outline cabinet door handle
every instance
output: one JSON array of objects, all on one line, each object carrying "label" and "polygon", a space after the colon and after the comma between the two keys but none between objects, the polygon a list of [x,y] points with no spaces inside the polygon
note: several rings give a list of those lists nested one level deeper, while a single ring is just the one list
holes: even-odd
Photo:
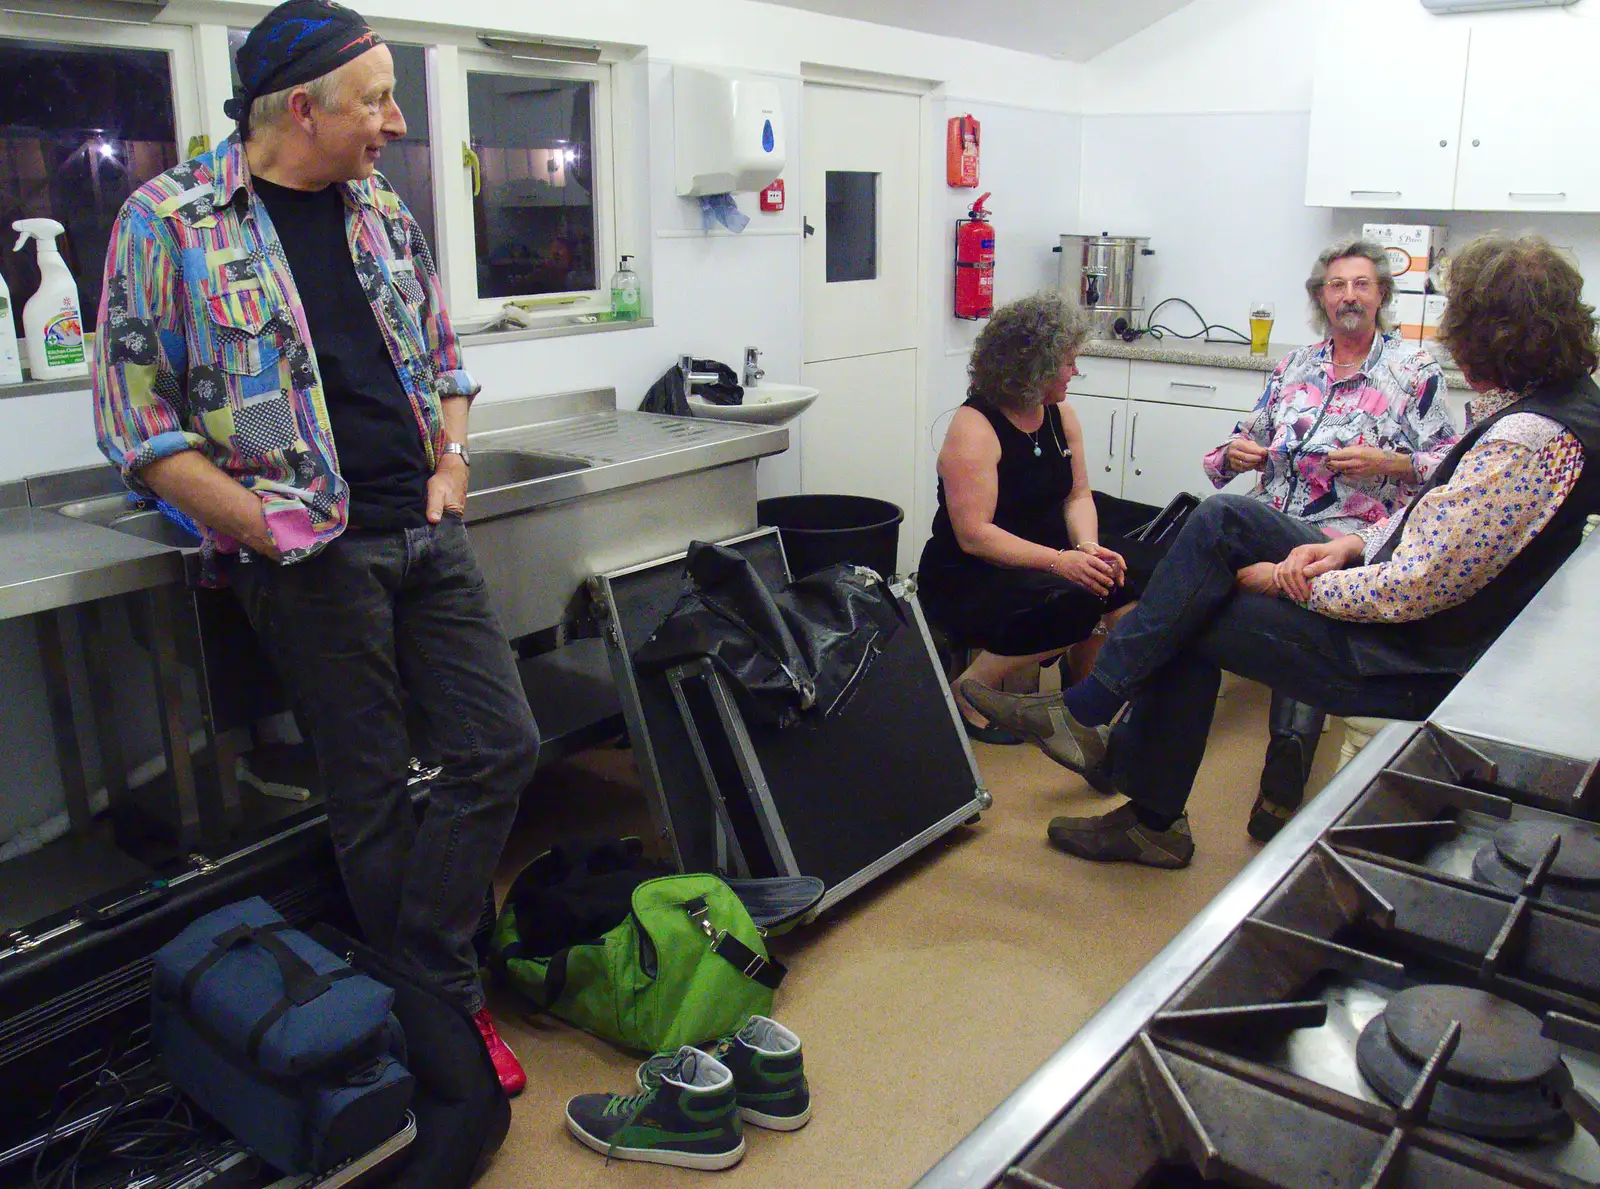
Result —
[{"label": "cabinet door handle", "polygon": [[1177,381],[1169,381],[1169,387],[1180,389],[1192,389],[1192,390],[1213,392],[1217,391],[1217,386],[1213,384]]},{"label": "cabinet door handle", "polygon": [[1128,457],[1130,461],[1135,458],[1137,426],[1139,414],[1136,412],[1133,416],[1130,432],[1130,440]]},{"label": "cabinet door handle", "polygon": [[1565,202],[1567,197],[1566,192],[1508,192],[1508,197],[1511,201],[1526,202]]},{"label": "cabinet door handle", "polygon": [[1367,200],[1376,199],[1398,199],[1402,197],[1402,192],[1397,190],[1350,190],[1350,196],[1355,199]]},{"label": "cabinet door handle", "polygon": [[1114,454],[1115,420],[1116,422],[1117,411],[1113,411],[1111,415],[1110,426],[1108,434],[1108,447],[1107,454],[1108,458]]}]

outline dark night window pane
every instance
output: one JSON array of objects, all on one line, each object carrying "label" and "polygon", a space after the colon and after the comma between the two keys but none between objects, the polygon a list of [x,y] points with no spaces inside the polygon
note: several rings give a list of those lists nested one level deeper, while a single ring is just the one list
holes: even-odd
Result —
[{"label": "dark night window pane", "polygon": [[481,166],[481,193],[473,199],[479,297],[494,298],[597,290],[597,226],[594,188],[593,83],[508,74],[468,72],[469,132]]},{"label": "dark night window pane", "polygon": [[[426,81],[426,51],[422,46],[385,42],[393,58],[396,80],[395,97],[407,124],[406,137],[388,144],[377,166],[404,202],[424,232],[431,249],[437,251],[429,126],[430,122],[429,100]],[[230,28],[229,33],[230,62],[234,87],[239,85],[236,57],[248,34],[248,29]]]},{"label": "dark night window pane", "polygon": [[838,171],[826,171],[825,281],[829,283],[870,280],[877,278],[877,197],[879,174],[870,172]]},{"label": "dark night window pane", "polygon": [[[165,51],[88,46],[0,38],[0,235],[9,236],[12,221],[28,217],[53,217],[67,228],[57,244],[77,283],[88,332],[95,327],[110,227],[125,199],[141,184],[177,163],[178,151],[169,59]],[[21,310],[40,284],[35,251],[0,251],[0,268],[11,291],[18,337],[22,336]]]}]

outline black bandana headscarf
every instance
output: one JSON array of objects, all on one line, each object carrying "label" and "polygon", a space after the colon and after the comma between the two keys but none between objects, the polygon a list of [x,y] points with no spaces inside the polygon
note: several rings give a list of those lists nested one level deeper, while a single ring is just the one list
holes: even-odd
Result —
[{"label": "black bandana headscarf", "polygon": [[383,42],[358,13],[331,0],[289,0],[270,11],[251,31],[236,57],[241,82],[225,105],[225,113],[239,124],[241,138],[249,138],[248,113],[255,98],[321,77]]}]

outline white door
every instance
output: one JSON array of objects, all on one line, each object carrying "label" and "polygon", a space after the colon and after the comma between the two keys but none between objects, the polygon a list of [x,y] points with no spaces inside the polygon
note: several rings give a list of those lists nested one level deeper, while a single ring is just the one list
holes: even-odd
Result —
[{"label": "white door", "polygon": [[[1473,31],[1462,123],[1462,145],[1454,202],[1458,210],[1595,212],[1600,209],[1600,165],[1593,148],[1593,116],[1600,104],[1600,70],[1596,70],[1594,37],[1583,35],[1590,23],[1559,20],[1501,27],[1482,26]],[[1536,68],[1537,82],[1529,76],[1527,85],[1509,85],[1507,81]],[[1558,30],[1568,30],[1567,36],[1552,36]]]},{"label": "white door", "polygon": [[1306,203],[1311,206],[1446,209],[1452,205],[1468,51],[1468,28],[1427,14],[1416,3],[1409,7],[1389,0],[1368,0],[1359,7],[1372,14],[1372,20],[1358,19],[1346,4],[1328,5],[1316,51],[1308,153]]},{"label": "white door", "polygon": [[1078,416],[1083,431],[1085,458],[1092,489],[1108,495],[1121,497],[1124,478],[1124,445],[1129,419],[1127,400],[1080,394],[1069,394],[1069,403]]},{"label": "white door", "polygon": [[[807,82],[804,88],[801,168],[804,381],[821,393],[804,420],[800,484],[806,493],[863,494],[891,501],[910,514],[915,505],[919,186],[921,100],[914,96]],[[900,569],[909,571],[920,543],[901,531]]]},{"label": "white door", "polygon": [[[1216,493],[1200,462],[1211,449],[1231,436],[1239,417],[1238,411],[1133,400],[1129,402],[1130,413],[1122,498],[1162,507],[1183,490],[1204,498]],[[1249,490],[1255,475],[1237,477],[1225,490],[1243,493]]]}]

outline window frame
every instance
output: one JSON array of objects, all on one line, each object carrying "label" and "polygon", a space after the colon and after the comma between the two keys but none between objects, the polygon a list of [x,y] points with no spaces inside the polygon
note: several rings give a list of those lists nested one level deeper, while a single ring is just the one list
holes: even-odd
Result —
[{"label": "window frame", "polygon": [[491,321],[508,301],[525,298],[552,297],[556,294],[485,297],[479,295],[471,173],[464,154],[453,162],[447,145],[471,146],[467,73],[482,72],[590,83],[595,86],[591,111],[594,145],[596,248],[596,288],[577,292],[578,300],[556,306],[548,313],[534,315],[537,323],[551,325],[570,323],[574,318],[601,314],[610,310],[609,279],[620,251],[619,227],[625,225],[619,198],[617,104],[620,71],[606,58],[593,65],[538,60],[491,49],[438,45],[430,49],[430,87],[441,84],[429,97],[437,96],[433,142],[436,146],[435,197],[440,243],[436,246],[454,324],[466,333]]},{"label": "window frame", "polygon": [[[197,136],[207,135],[203,112],[198,27],[190,25],[125,23],[81,17],[36,15],[8,12],[0,16],[0,39],[42,42],[71,47],[101,47],[111,49],[144,49],[168,53],[178,162],[189,159],[188,148]],[[100,287],[97,283],[91,291],[80,288],[79,301],[85,306],[100,304]],[[92,360],[99,329],[85,334],[86,355]],[[19,349],[25,368],[28,364],[27,346],[19,334]],[[30,373],[24,384],[37,383]]]}]

